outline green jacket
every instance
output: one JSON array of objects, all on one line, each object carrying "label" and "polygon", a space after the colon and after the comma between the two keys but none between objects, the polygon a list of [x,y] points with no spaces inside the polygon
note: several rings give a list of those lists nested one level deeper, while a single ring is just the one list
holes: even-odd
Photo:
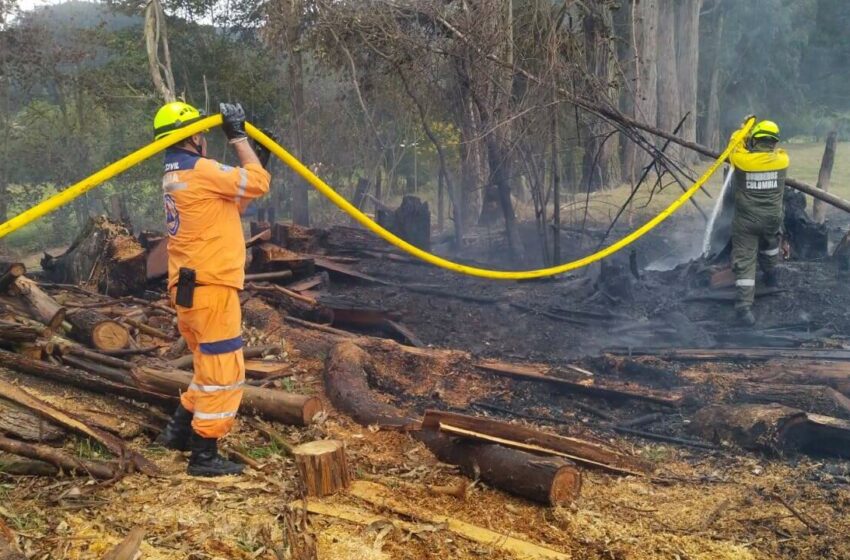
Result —
[{"label": "green jacket", "polygon": [[783,218],[783,199],[789,159],[787,153],[781,149],[768,150],[755,148],[750,150],[743,145],[730,155],[730,161],[734,168],[733,183],[735,195],[735,221],[742,220],[758,225],[779,227]]}]

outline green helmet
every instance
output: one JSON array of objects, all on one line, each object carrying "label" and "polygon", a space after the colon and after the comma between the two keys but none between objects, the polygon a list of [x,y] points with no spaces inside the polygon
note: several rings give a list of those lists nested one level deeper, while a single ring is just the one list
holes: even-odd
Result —
[{"label": "green helmet", "polygon": [[774,121],[763,120],[756,124],[751,131],[751,138],[754,140],[760,140],[765,139],[777,142],[780,140],[780,128]]},{"label": "green helmet", "polygon": [[175,101],[162,106],[158,111],[154,119],[154,130],[155,140],[158,140],[174,132],[180,128],[184,127],[199,120],[204,116],[202,112],[190,105],[180,101]]}]

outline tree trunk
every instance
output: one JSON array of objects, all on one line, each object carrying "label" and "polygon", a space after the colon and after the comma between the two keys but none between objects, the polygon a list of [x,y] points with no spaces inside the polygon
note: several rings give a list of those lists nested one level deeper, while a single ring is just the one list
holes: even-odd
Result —
[{"label": "tree trunk", "polygon": [[[714,39],[709,83],[707,90],[704,90],[704,99],[707,99],[707,106],[704,124],[698,132],[702,144],[715,147],[720,147],[720,107],[721,56],[723,46],[724,14],[723,9],[717,9],[716,20],[709,20],[708,24],[703,26],[704,30],[712,32]],[[704,68],[708,63],[702,63]],[[705,59],[704,55],[701,60]]]},{"label": "tree trunk", "polygon": [[[632,0],[632,45],[634,73],[634,108],[633,115],[636,120],[648,123],[656,123],[658,118],[658,96],[656,90],[658,86],[658,4],[659,0]],[[623,168],[627,178],[633,177],[638,169],[646,166],[650,160],[649,155],[638,148],[633,142],[629,141],[623,157]]]},{"label": "tree trunk", "polygon": [[[825,149],[820,168],[816,187],[828,193],[830,184],[831,175],[835,157],[837,135],[837,131],[831,131],[828,135],[826,141]],[[813,204],[813,220],[819,224],[823,224],[826,219],[826,204],[815,198]]]},{"label": "tree trunk", "polygon": [[[680,134],[684,139],[695,142],[697,138],[697,129],[698,107],[697,99],[698,89],[698,77],[700,46],[699,37],[700,28],[699,23],[702,0],[676,0],[676,26],[675,30],[677,71],[681,105],[679,118],[689,111],[690,115],[686,120]],[[688,151],[686,156],[690,159],[694,159],[696,155]]]},{"label": "tree trunk", "polygon": [[[679,80],[676,50],[676,5],[679,0],[659,0],[659,16],[657,33],[658,41],[657,66],[658,71],[657,80],[657,99],[658,104],[657,127],[670,132],[675,129],[682,115],[682,107],[679,86]],[[678,145],[668,147],[668,155],[674,158],[679,158],[682,151]]]},{"label": "tree trunk", "polygon": [[[304,157],[304,128],[305,108],[303,74],[303,59],[301,50],[299,46],[300,38],[293,37],[292,42],[289,46],[288,74],[294,123],[296,153],[295,156],[300,159]],[[292,219],[295,224],[306,226],[310,225],[308,186],[302,178],[291,171],[291,177],[292,192],[291,197]],[[300,27],[302,15],[299,13],[294,15],[292,26],[296,28]],[[292,2],[294,10],[301,10],[301,1]],[[293,31],[294,36],[300,35],[300,31]]]}]

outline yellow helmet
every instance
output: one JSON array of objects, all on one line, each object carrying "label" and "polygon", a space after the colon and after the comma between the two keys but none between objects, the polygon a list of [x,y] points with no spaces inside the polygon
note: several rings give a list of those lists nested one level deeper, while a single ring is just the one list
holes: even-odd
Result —
[{"label": "yellow helmet", "polygon": [[751,138],[755,140],[764,139],[770,139],[778,142],[780,139],[780,129],[776,122],[765,120],[756,124],[751,131]]},{"label": "yellow helmet", "polygon": [[190,105],[180,101],[175,101],[162,106],[158,111],[154,119],[154,130],[155,140],[158,140],[168,135],[181,128],[199,120],[204,116],[202,112]]}]

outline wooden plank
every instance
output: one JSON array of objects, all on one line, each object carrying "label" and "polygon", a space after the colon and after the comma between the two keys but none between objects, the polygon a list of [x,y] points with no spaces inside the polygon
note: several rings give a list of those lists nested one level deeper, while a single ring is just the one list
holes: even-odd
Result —
[{"label": "wooden plank", "polygon": [[511,364],[495,360],[481,360],[473,364],[478,369],[501,376],[529,381],[549,383],[567,391],[581,394],[617,400],[639,400],[674,407],[680,407],[684,400],[684,395],[675,390],[661,391],[640,387],[637,391],[634,385],[620,385],[609,382],[601,383],[595,379],[584,383],[580,383],[558,378],[547,374],[550,369],[546,366],[534,364]]},{"label": "wooden plank", "polygon": [[537,544],[465,522],[456,518],[412,508],[396,498],[392,490],[379,484],[366,481],[355,481],[348,492],[353,496],[377,506],[394,512],[400,515],[434,524],[442,524],[451,532],[472,541],[511,553],[521,558],[566,560],[572,557],[569,554],[557,551],[547,546]]},{"label": "wooden plank", "polygon": [[283,362],[262,360],[245,360],[246,375],[251,378],[256,379],[264,379],[273,376],[279,377],[288,373],[291,375],[289,364]]}]

